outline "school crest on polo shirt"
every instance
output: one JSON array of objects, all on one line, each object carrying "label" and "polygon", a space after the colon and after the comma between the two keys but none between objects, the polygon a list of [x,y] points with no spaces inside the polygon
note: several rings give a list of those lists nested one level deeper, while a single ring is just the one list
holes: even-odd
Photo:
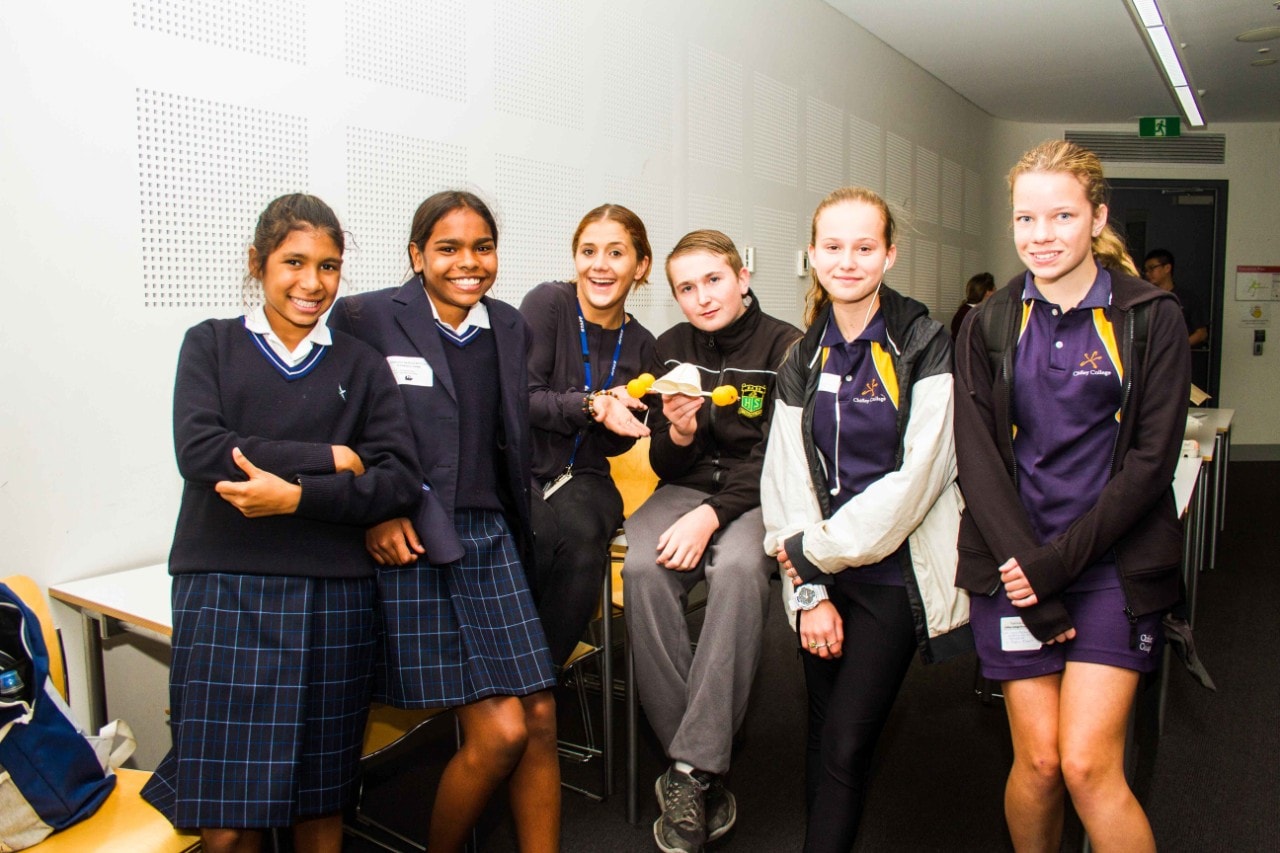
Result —
[{"label": "school crest on polo shirt", "polygon": [[768,386],[748,384],[744,383],[741,387],[739,414],[745,417],[752,418],[758,417],[764,412],[764,400]]}]

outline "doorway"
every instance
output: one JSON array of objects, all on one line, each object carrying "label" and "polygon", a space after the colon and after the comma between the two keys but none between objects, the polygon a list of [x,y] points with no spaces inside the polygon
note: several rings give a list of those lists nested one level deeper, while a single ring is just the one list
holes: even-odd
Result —
[{"label": "doorway", "polygon": [[1175,292],[1194,312],[1198,309],[1208,325],[1209,335],[1206,342],[1192,348],[1192,381],[1212,396],[1204,405],[1216,407],[1218,403],[1223,295],[1225,276],[1224,264],[1228,182],[1219,180],[1112,179],[1109,220],[1125,240],[1131,255],[1139,268],[1148,251],[1167,249],[1175,258],[1174,278]]}]

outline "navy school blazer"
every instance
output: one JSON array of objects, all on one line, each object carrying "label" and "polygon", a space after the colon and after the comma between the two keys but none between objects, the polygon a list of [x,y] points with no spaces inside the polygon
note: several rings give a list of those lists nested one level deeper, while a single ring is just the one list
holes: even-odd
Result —
[{"label": "navy school blazer", "polygon": [[[441,564],[459,559],[464,552],[453,525],[459,466],[468,462],[459,458],[459,430],[466,428],[466,415],[458,411],[455,387],[431,306],[419,275],[398,287],[344,297],[336,302],[328,320],[329,326],[365,341],[386,357],[423,358],[433,373],[428,385],[408,384],[397,378],[410,420],[425,483],[423,501],[414,523],[430,563]],[[529,432],[529,399],[527,382],[528,326],[514,306],[485,296],[498,355],[501,410],[497,451],[502,454],[507,487],[502,499],[525,566],[531,556],[530,486],[531,482],[531,450]]]}]

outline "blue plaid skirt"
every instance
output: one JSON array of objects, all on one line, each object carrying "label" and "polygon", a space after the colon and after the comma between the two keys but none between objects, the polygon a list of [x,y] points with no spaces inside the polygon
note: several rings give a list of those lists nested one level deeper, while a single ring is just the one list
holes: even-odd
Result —
[{"label": "blue plaid skirt", "polygon": [[172,600],[174,623],[170,691],[173,746],[141,794],[180,828],[260,828],[289,826],[300,819],[341,812],[352,796],[370,697],[376,641],[375,595],[373,579],[335,579],[218,574],[182,574],[173,578]]},{"label": "blue plaid skirt", "polygon": [[454,523],[466,552],[460,561],[437,567],[424,562],[402,567],[380,567],[378,571],[382,645],[374,698],[401,708],[453,707],[496,695],[527,695],[556,685],[556,674],[512,535],[502,513],[487,510],[457,510]]}]

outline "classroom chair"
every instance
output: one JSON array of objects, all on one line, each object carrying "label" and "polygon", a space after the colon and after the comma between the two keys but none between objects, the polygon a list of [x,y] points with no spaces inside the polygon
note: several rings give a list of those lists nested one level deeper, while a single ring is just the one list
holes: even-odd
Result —
[{"label": "classroom chair", "polygon": [[[27,849],[39,853],[83,853],[91,850],[100,853],[182,853],[200,849],[199,835],[176,830],[162,814],[141,798],[140,791],[152,774],[144,771],[120,768],[115,771],[117,783],[109,797],[93,815]],[[50,675],[55,687],[65,700],[69,696],[60,635],[55,627],[47,600],[36,583],[29,577],[16,575],[2,579],[36,616],[42,629],[50,660]]]}]

